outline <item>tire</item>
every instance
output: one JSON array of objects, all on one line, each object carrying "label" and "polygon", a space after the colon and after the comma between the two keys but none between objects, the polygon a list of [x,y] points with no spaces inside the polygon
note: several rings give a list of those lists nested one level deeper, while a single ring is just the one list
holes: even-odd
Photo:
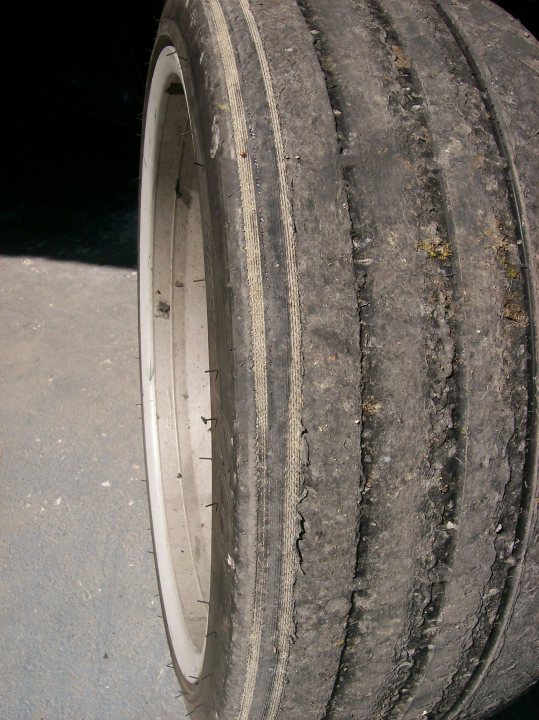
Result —
[{"label": "tire", "polygon": [[140,256],[141,377],[150,504],[158,577],[172,657],[188,712],[195,720],[452,720],[484,718],[519,695],[539,677],[537,498],[537,285],[539,54],[536,41],[496,5],[480,0],[276,0],[169,0],[164,10],[150,66],[142,157]]}]

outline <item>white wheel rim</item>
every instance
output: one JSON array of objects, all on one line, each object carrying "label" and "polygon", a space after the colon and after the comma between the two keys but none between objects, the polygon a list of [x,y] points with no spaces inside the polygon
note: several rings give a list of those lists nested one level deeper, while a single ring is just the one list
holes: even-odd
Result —
[{"label": "white wheel rim", "polygon": [[204,654],[209,602],[212,500],[211,411],[206,288],[197,174],[198,170],[194,162],[189,110],[185,95],[178,91],[185,86],[177,52],[169,45],[162,50],[155,65],[147,106],[141,181],[140,260],[140,311],[141,367],[144,427],[151,516],[161,593],[171,645],[183,676],[190,681],[198,679]]}]

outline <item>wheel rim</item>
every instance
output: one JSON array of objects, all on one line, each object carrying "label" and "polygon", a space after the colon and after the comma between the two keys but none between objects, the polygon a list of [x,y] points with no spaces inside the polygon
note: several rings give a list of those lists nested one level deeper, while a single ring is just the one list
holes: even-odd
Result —
[{"label": "wheel rim", "polygon": [[202,667],[209,603],[211,548],[211,504],[212,488],[211,432],[212,428],[208,339],[207,304],[201,215],[198,187],[198,168],[195,162],[189,112],[180,64],[175,49],[169,45],[162,50],[155,65],[147,105],[141,182],[140,281],[141,376],[145,441],[151,518],[160,588],[173,655],[186,680],[196,680]]}]

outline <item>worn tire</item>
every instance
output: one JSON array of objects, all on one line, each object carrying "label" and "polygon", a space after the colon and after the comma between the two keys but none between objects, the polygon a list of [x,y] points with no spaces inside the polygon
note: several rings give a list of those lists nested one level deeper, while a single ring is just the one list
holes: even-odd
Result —
[{"label": "worn tire", "polygon": [[[537,309],[539,53],[536,41],[496,5],[480,0],[168,0],[164,11],[150,68],[150,89],[159,63],[168,63],[168,96],[183,94],[191,125],[170,125],[169,135],[188,136],[200,195],[207,309],[212,430],[211,577],[204,621],[206,634],[201,671],[188,677],[174,642],[170,646],[188,711],[195,720],[363,720],[484,718],[522,692],[539,677],[537,500]],[[174,320],[177,294],[155,274],[156,187],[170,155],[158,152],[163,123],[148,99],[142,168],[141,247],[141,349],[145,431],[154,533],[160,481],[158,382],[166,373],[152,355],[152,336]],[[161,181],[174,206],[185,201],[175,177]],[[155,558],[162,586],[164,557],[158,541]],[[169,636],[173,610],[163,602]]]}]

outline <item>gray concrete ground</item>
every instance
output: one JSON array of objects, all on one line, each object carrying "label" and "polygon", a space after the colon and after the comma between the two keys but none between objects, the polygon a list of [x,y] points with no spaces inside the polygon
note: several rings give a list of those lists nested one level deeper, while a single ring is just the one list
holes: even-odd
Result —
[{"label": "gray concrete ground", "polygon": [[176,683],[173,671],[167,668],[169,658],[161,618],[153,564],[145,487],[139,400],[136,317],[136,271],[28,256],[0,257],[0,420],[1,426],[0,493],[0,720],[167,720],[184,716],[181,700],[174,699]]}]

